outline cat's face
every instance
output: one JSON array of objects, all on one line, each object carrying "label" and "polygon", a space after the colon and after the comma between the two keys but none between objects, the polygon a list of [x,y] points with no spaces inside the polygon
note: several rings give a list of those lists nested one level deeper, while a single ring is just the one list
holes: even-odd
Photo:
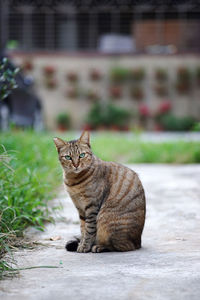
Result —
[{"label": "cat's face", "polygon": [[54,138],[54,140],[56,147],[58,151],[59,159],[63,168],[66,173],[73,173],[77,174],[83,171],[88,168],[91,164],[92,160],[92,152],[90,146],[89,137],[89,133],[87,132],[83,132],[83,133],[79,139],[77,140],[66,142],[59,138]]}]

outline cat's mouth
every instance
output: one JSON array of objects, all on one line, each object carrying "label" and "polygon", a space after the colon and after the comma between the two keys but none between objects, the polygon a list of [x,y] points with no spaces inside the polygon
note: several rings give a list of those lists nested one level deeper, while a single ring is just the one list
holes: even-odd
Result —
[{"label": "cat's mouth", "polygon": [[74,167],[73,172],[75,173],[79,173],[81,170],[82,169],[78,167]]}]

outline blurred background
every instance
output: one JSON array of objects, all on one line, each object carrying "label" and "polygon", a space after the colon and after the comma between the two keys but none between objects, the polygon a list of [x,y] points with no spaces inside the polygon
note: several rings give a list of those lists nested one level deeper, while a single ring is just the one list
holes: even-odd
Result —
[{"label": "blurred background", "polygon": [[[177,233],[174,215],[187,225],[193,220],[185,237],[190,235],[192,225],[197,219],[195,208],[200,193],[196,187],[197,177],[192,165],[187,169],[163,168],[162,164],[191,164],[200,163],[200,0],[100,0],[0,0],[0,233],[0,279],[17,270],[15,265],[1,259],[5,253],[18,246],[28,248],[27,244],[17,244],[16,236],[22,236],[25,228],[30,225],[43,231],[46,220],[50,221],[56,207],[46,201],[54,198],[59,199],[58,193],[62,182],[62,171],[58,162],[56,149],[52,139],[55,135],[67,140],[80,138],[80,130],[86,129],[92,131],[91,142],[94,154],[104,160],[128,164],[161,164],[158,168],[142,166],[139,172],[152,186],[158,173],[162,175],[154,193],[164,195],[164,201],[169,194],[169,200],[164,207]],[[148,196],[148,203],[155,203],[157,208],[148,214],[160,220],[161,202],[155,199],[152,192]],[[191,239],[180,239],[182,232],[175,242],[175,235],[164,242],[164,245],[185,241],[191,244]],[[179,203],[180,207],[176,211],[172,211],[174,203]],[[189,175],[192,180],[182,189]],[[164,231],[169,229],[167,221]],[[66,219],[67,225],[71,221]]]},{"label": "blurred background", "polygon": [[0,0],[0,58],[8,56],[10,60],[10,69],[20,66],[20,71],[16,76],[17,88],[0,103],[0,130],[7,130],[10,126],[31,127],[37,130],[47,129],[52,130],[58,129],[64,131],[69,129],[112,130],[127,131],[131,129],[154,131],[179,131],[198,130],[200,118],[200,40],[199,36],[200,28],[200,1],[193,0],[187,1],[178,0],[158,1],[115,0],[105,1],[83,0],[78,1],[56,0],[19,0]]}]

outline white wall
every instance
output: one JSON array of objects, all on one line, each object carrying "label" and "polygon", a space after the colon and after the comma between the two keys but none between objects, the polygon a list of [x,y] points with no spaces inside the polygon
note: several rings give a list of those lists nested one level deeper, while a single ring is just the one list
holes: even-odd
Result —
[{"label": "white wall", "polygon": [[[110,86],[109,75],[109,71],[112,66],[118,65],[130,68],[144,67],[147,74],[147,78],[144,85],[145,91],[145,97],[142,102],[146,103],[152,111],[155,111],[159,103],[164,100],[172,100],[173,110],[176,115],[193,115],[200,119],[200,90],[194,82],[194,88],[189,95],[178,96],[174,88],[174,82],[178,66],[187,66],[194,70],[198,64],[200,67],[200,60],[198,56],[191,55],[171,56],[110,56],[64,55],[60,54],[44,55],[45,54],[37,55],[21,55],[14,55],[16,62],[20,64],[26,59],[31,59],[35,69],[30,73],[35,77],[36,88],[42,100],[45,116],[46,126],[51,129],[55,128],[55,118],[58,113],[66,111],[70,113],[72,117],[72,124],[74,128],[80,128],[87,113],[91,106],[91,101],[87,99],[84,95],[77,99],[71,99],[66,96],[66,91],[72,84],[66,78],[66,74],[71,71],[76,71],[79,75],[80,79],[78,85],[83,94],[90,88],[97,90],[103,101],[107,101],[110,97],[108,95],[108,87]],[[155,68],[165,68],[169,73],[169,95],[165,97],[160,97],[156,96],[152,88],[155,82],[154,75]],[[47,89],[44,84],[43,66],[52,65],[56,68],[56,79],[59,85],[54,89]],[[122,99],[113,101],[119,105],[128,108],[131,110],[137,110],[139,103],[129,97],[128,88],[124,85],[124,94]],[[96,68],[102,72],[103,76],[102,80],[94,82],[89,79],[89,69]]]}]

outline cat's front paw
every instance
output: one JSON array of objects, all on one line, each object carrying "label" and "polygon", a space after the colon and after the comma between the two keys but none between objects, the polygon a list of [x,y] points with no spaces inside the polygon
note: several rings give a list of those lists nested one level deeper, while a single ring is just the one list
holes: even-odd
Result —
[{"label": "cat's front paw", "polygon": [[91,251],[91,246],[88,244],[82,244],[80,243],[77,249],[77,252],[80,253],[86,253]]},{"label": "cat's front paw", "polygon": [[99,245],[95,245],[93,246],[91,251],[94,253],[107,252],[108,250],[103,246]]}]

